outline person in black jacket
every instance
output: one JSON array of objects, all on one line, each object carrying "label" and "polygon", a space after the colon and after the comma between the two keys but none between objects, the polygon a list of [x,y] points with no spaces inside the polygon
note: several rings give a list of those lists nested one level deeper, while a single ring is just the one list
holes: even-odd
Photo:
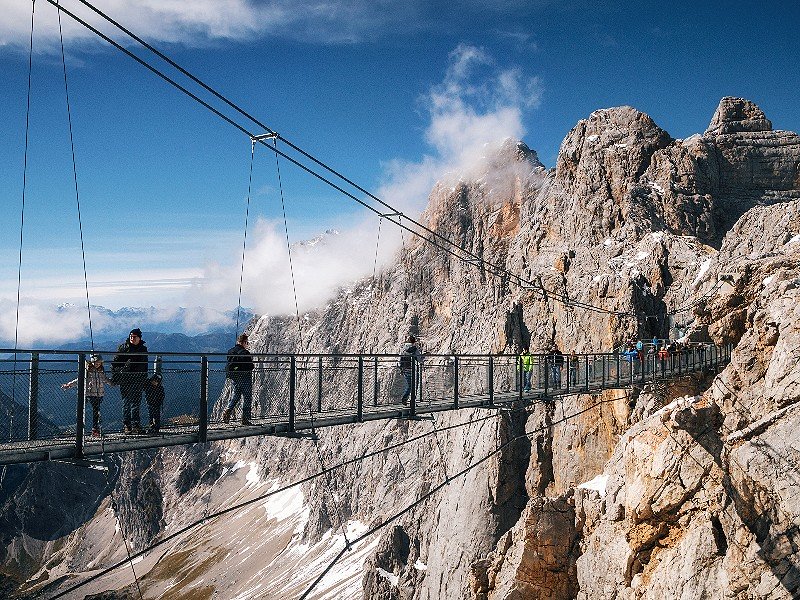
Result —
[{"label": "person in black jacket", "polygon": [[562,353],[556,345],[553,345],[549,358],[550,359],[551,383],[553,388],[561,388],[561,372],[564,362],[564,357]]},{"label": "person in black jacket", "polygon": [[128,340],[119,346],[112,363],[112,380],[115,384],[119,384],[123,403],[123,424],[125,433],[142,433],[140,418],[140,408],[144,387],[147,379],[148,365],[147,347],[142,339],[142,333],[138,327],[130,331]]},{"label": "person in black jacket", "polygon": [[226,376],[233,383],[233,392],[226,408],[223,412],[223,422],[228,423],[232,412],[240,398],[243,398],[242,418],[241,423],[245,425],[250,425],[252,398],[252,374],[254,367],[252,357],[248,349],[249,342],[247,334],[241,334],[237,339],[237,344],[229,350],[227,355]]},{"label": "person in black jacket", "polygon": [[161,414],[161,410],[164,402],[165,394],[164,388],[162,384],[162,377],[161,373],[155,373],[148,381],[145,387],[145,395],[148,407],[149,419],[149,432],[154,434],[159,432],[160,428]]}]

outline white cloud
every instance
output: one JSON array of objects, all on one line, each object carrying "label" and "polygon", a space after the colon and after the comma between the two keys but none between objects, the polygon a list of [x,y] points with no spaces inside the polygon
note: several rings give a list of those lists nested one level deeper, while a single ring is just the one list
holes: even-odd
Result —
[{"label": "white cloud", "polygon": [[243,275],[240,264],[212,264],[207,266],[204,277],[197,280],[194,295],[204,298],[203,303],[215,306],[236,305],[240,274],[242,276],[242,304],[260,313],[275,314],[293,314],[295,310],[294,291],[296,287],[299,309],[303,311],[322,305],[345,283],[354,281],[372,272],[377,246],[379,254],[379,264],[384,264],[395,247],[394,238],[396,234],[383,225],[380,246],[377,242],[377,219],[367,217],[340,233],[328,233],[310,243],[292,244],[293,283],[282,222],[259,220],[253,230],[246,254]]},{"label": "white cloud", "polygon": [[442,83],[433,87],[422,100],[430,115],[430,123],[425,132],[426,141],[436,150],[434,154],[424,156],[419,162],[393,161],[387,165],[388,180],[381,191],[387,199],[420,209],[423,205],[427,194],[436,182],[450,173],[470,175],[483,166],[485,159],[507,139],[522,139],[526,132],[523,123],[523,111],[538,107],[541,101],[542,87],[540,78],[526,76],[518,67],[500,68],[492,57],[483,49],[461,43],[449,56],[450,62]]},{"label": "white cloud", "polygon": [[[274,0],[268,3],[248,0],[106,0],[93,3],[105,13],[138,35],[148,40],[198,46],[217,40],[245,40],[266,36],[297,39],[314,43],[351,43],[374,36],[394,23],[409,19],[413,6],[397,7],[385,0],[374,1],[360,0],[328,1]],[[30,34],[31,3],[17,0],[0,0],[0,48],[5,45],[28,47]],[[37,51],[54,51],[58,42],[58,26],[56,8],[45,0],[36,3],[34,44]],[[124,43],[123,37],[85,6],[76,0],[61,0],[62,6],[105,33]],[[66,40],[93,44],[104,43],[91,32],[64,14],[62,24]]]},{"label": "white cloud", "polygon": [[[38,345],[56,345],[89,338],[89,319],[85,303],[54,305],[50,299],[25,297],[21,299],[18,325],[16,318],[16,301],[0,299],[0,347],[12,348],[16,335],[18,348],[31,348]],[[201,307],[154,307],[131,309],[109,310],[102,307],[92,306],[92,332],[95,338],[113,336],[124,339],[126,332],[134,325],[148,331],[159,331],[172,332],[177,328],[182,333],[189,335],[204,333],[212,329],[225,326],[232,327],[233,321],[229,313]]]},{"label": "white cloud", "polygon": [[[486,168],[487,161],[507,138],[522,139],[525,129],[522,120],[524,110],[538,106],[541,96],[541,83],[537,77],[526,77],[519,68],[500,68],[484,49],[461,43],[450,55],[448,67],[442,82],[432,88],[422,100],[431,118],[424,136],[434,151],[416,162],[393,160],[384,164],[385,177],[377,195],[389,204],[416,219],[427,202],[428,195],[437,181],[447,181],[449,177],[471,176]],[[292,254],[299,307],[301,311],[322,305],[343,285],[371,274],[374,269],[378,218],[371,213],[336,236],[327,236],[324,244],[294,248]],[[272,314],[290,314],[295,312],[294,298],[282,223],[260,221],[250,239],[243,281],[243,303],[258,312]],[[197,294],[206,298],[207,303],[217,305],[239,287],[240,266],[215,264],[207,267],[204,277],[199,281]],[[379,247],[378,267],[388,263],[400,245],[401,237],[398,227],[384,222]]]}]

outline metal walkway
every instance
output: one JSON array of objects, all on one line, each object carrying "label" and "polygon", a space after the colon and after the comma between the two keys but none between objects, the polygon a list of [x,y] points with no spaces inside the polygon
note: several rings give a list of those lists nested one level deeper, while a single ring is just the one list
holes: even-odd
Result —
[{"label": "metal walkway", "polygon": [[[0,350],[4,358],[0,364],[0,465],[41,461],[91,459],[109,453],[265,435],[303,436],[319,428],[395,418],[415,418],[437,412],[479,407],[491,409],[532,404],[548,398],[579,393],[591,393],[677,379],[693,373],[718,369],[729,362],[731,348],[697,343],[675,354],[646,352],[641,360],[621,354],[601,353],[564,356],[562,365],[554,367],[551,355],[531,355],[531,391],[525,391],[520,359],[512,355],[425,355],[413,373],[416,393],[402,402],[405,380],[398,366],[398,355],[254,355],[252,424],[243,426],[237,413],[228,424],[222,422],[222,408],[232,392],[224,374],[226,354],[150,353],[149,372],[161,372],[166,393],[160,433],[151,435],[123,434],[120,388],[108,386],[101,407],[101,436],[91,436],[91,412],[82,393],[62,390],[60,385],[76,378],[89,352],[38,350]],[[143,424],[147,425],[148,408],[143,400],[141,411]],[[109,364],[114,352],[104,352]]]}]

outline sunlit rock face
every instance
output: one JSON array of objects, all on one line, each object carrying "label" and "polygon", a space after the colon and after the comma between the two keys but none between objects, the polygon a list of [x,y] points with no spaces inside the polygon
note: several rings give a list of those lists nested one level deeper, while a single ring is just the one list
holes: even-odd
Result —
[{"label": "sunlit rock face", "polygon": [[[135,565],[144,597],[298,597],[349,541],[402,511],[388,526],[354,545],[318,585],[318,598],[500,599],[791,598],[798,596],[798,400],[800,329],[800,143],[795,133],[776,131],[757,106],[745,100],[724,97],[705,133],[679,141],[631,106],[599,110],[578,123],[564,140],[555,168],[547,171],[525,144],[507,139],[465,174],[449,174],[432,191],[422,220],[440,236],[529,282],[525,287],[460,261],[421,240],[406,238],[394,261],[372,277],[350,283],[328,302],[300,318],[262,315],[249,325],[254,350],[266,352],[396,352],[406,334],[418,335],[430,353],[512,353],[519,348],[606,351],[629,339],[684,335],[734,345],[732,361],[724,370],[667,384],[568,397],[553,403],[497,413],[467,410],[437,414],[435,421],[389,421],[319,430],[319,454],[312,441],[271,437],[125,456],[112,481],[114,503],[99,481],[94,500],[79,501],[89,514],[42,544],[24,519],[14,521],[3,563],[6,573],[27,584],[24,590],[64,588],[57,578],[106,566],[125,556],[123,536],[137,549],[219,510],[347,460],[425,434],[436,433],[332,471],[326,476],[239,509],[175,538]],[[130,569],[121,568],[76,595],[111,590],[136,593]],[[3,511],[24,512],[21,502],[6,497]],[[436,491],[439,483],[489,456],[477,466]],[[574,300],[624,315],[578,309]]]}]

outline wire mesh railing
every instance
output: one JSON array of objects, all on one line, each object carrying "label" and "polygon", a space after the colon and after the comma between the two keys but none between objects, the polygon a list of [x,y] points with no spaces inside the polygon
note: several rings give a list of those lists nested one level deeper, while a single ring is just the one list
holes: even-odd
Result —
[{"label": "wire mesh railing", "polygon": [[[402,368],[396,355],[381,354],[349,355],[253,355],[254,370],[248,377],[252,390],[249,412],[244,410],[248,394],[237,401],[230,414],[224,414],[236,386],[226,375],[226,354],[154,353],[147,355],[147,367],[133,384],[113,375],[108,367],[104,372],[111,382],[92,383],[87,359],[89,352],[0,350],[0,449],[22,448],[72,440],[79,452],[85,445],[146,432],[163,437],[178,433],[193,433],[198,441],[206,441],[209,431],[247,426],[274,426],[286,433],[321,426],[475,406],[487,406],[529,397],[588,392],[669,379],[725,364],[730,358],[730,348],[698,343],[675,352],[604,353],[556,355],[538,354],[524,358],[513,355],[423,355]],[[148,389],[158,373],[164,401],[152,406]]]}]

